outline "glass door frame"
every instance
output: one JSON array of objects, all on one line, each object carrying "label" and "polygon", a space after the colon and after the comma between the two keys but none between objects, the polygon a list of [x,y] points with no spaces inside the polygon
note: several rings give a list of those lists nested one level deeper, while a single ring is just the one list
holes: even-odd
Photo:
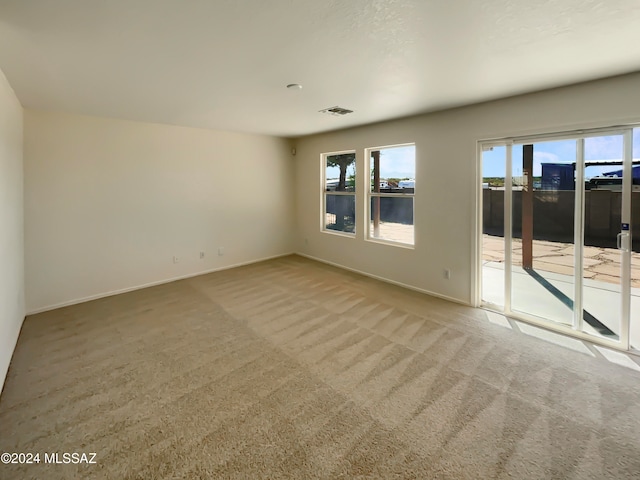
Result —
[{"label": "glass door frame", "polygon": [[[631,198],[633,178],[632,161],[633,125],[599,128],[564,132],[478,141],[477,146],[476,217],[475,270],[472,274],[475,280],[475,287],[473,292],[474,306],[498,312],[510,317],[594,343],[621,350],[629,351],[631,280]],[[576,182],[574,216],[574,288],[575,286],[573,325],[569,326],[517,311],[513,311],[511,303],[512,275],[512,237],[513,219],[512,150],[514,145],[523,145],[558,140],[576,140]],[[623,169],[621,223],[628,225],[628,233],[621,232],[620,242],[622,247],[619,251],[621,264],[621,318],[619,340],[613,340],[596,336],[583,331],[583,259],[585,203],[584,168],[584,140],[588,138],[614,135],[623,137]],[[492,147],[505,147],[504,234],[505,255],[504,278],[504,307],[482,301],[483,251],[483,192],[482,188],[483,152]]]}]

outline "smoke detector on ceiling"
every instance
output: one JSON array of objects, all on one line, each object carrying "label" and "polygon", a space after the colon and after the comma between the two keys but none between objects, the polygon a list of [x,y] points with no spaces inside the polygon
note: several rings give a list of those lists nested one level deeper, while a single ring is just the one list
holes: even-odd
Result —
[{"label": "smoke detector on ceiling", "polygon": [[342,116],[353,112],[352,110],[346,109],[338,106],[334,106],[323,110],[320,110],[320,113],[325,113],[336,116]]}]

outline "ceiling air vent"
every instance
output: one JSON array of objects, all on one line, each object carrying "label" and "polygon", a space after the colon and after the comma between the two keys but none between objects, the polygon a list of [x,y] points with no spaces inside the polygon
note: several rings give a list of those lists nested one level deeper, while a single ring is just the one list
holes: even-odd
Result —
[{"label": "ceiling air vent", "polygon": [[320,113],[326,113],[332,115],[338,116],[342,116],[353,112],[354,111],[350,110],[337,106],[336,106],[322,110],[320,110]]}]

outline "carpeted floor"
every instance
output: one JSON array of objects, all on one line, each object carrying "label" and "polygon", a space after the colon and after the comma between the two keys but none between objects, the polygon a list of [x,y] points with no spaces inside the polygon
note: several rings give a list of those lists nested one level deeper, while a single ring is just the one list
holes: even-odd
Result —
[{"label": "carpeted floor", "polygon": [[[1,479],[39,478],[43,479],[276,478],[442,478],[603,479],[640,478],[640,373],[488,322],[486,312],[456,305],[294,256],[233,269],[35,315],[26,319],[0,402],[0,452],[41,453],[40,464],[0,466]],[[95,464],[43,464],[44,453],[96,453]]]}]

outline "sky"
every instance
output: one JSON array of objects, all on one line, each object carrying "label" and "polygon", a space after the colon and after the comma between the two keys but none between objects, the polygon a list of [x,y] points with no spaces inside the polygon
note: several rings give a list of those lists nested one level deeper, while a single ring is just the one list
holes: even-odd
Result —
[{"label": "sky", "polygon": [[[551,142],[534,143],[534,176],[541,176],[541,163],[572,163],[576,161],[576,140],[563,140]],[[604,136],[585,139],[585,161],[612,160],[621,160],[623,145],[622,136]],[[483,152],[483,177],[505,177],[506,147],[495,147],[493,151]],[[513,166],[513,176],[522,176],[522,145],[514,145],[512,150]],[[588,167],[585,171],[585,177],[589,178],[608,172],[620,170],[621,166],[607,166],[603,167]],[[633,148],[632,155],[634,159],[640,159],[640,128],[634,128],[633,133]]]},{"label": "sky", "polygon": [[[381,178],[415,178],[415,145],[382,149],[380,158],[381,170]],[[550,142],[540,142],[534,144],[534,176],[541,176],[541,163],[573,163],[576,159],[576,140],[562,140]],[[589,161],[608,160],[621,160],[623,144],[621,136],[603,136],[585,139],[585,160]],[[505,177],[506,147],[495,147],[493,151],[483,152],[483,177]],[[522,145],[514,145],[512,150],[513,166],[513,176],[522,176]],[[589,167],[585,170],[585,178],[589,178],[621,169],[623,167],[611,166]],[[640,159],[640,128],[634,128],[633,133],[633,159]],[[339,177],[339,167],[327,167],[326,172],[326,178],[334,179]],[[348,167],[348,176],[353,175],[355,171],[355,165]]]},{"label": "sky", "polygon": [[[415,178],[415,146],[404,146],[381,149],[380,162],[381,178]],[[326,179],[339,178],[339,167],[326,167]],[[348,168],[347,174],[352,175],[355,169],[355,165]]]}]

